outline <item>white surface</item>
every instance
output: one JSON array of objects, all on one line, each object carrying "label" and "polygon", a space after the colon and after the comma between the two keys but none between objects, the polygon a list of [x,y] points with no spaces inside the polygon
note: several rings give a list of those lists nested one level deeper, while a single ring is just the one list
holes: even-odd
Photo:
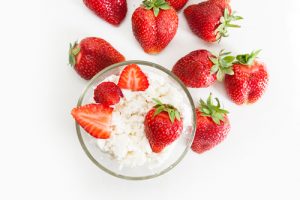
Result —
[{"label": "white surface", "polygon": [[[94,16],[83,5],[81,0],[43,0],[7,1],[1,0],[0,14],[1,26],[0,36],[1,74],[1,129],[0,152],[1,159],[0,170],[1,199],[149,199],[214,199],[299,199],[300,171],[300,132],[299,125],[300,99],[299,80],[300,68],[298,60],[299,56],[299,18],[300,2],[296,0],[283,1],[261,0],[232,0],[232,7],[245,17],[241,29],[230,31],[231,36],[223,40],[220,45],[207,45],[190,33],[181,12],[180,15],[180,28],[175,38],[166,50],[158,56],[145,55],[134,39],[130,27],[130,17],[134,7],[139,6],[140,0],[129,0],[129,11],[125,21],[119,28],[115,28]],[[235,53],[248,52],[254,49],[263,49],[261,57],[268,65],[270,73],[270,86],[262,100],[253,106],[237,107],[229,101],[220,85],[205,89],[192,90],[196,101],[200,97],[206,98],[211,90],[223,101],[225,106],[231,111],[230,115],[232,130],[227,140],[215,149],[200,156],[190,152],[183,162],[168,174],[156,179],[140,182],[124,181],[106,174],[93,165],[84,153],[78,142],[70,112],[86,82],[78,77],[67,64],[68,42],[87,36],[99,36],[109,41],[129,59],[143,59],[159,63],[170,68],[180,57],[195,49],[204,48],[211,50],[225,48]]]}]

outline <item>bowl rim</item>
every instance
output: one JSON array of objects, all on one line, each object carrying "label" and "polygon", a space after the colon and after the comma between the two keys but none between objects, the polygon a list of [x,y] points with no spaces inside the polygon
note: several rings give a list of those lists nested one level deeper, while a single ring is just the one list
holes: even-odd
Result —
[{"label": "bowl rim", "polygon": [[121,175],[114,172],[100,164],[92,155],[89,151],[84,142],[82,137],[80,128],[79,124],[75,121],[76,130],[79,141],[84,151],[89,158],[96,166],[104,171],[109,174],[115,177],[127,180],[143,180],[152,179],[160,176],[168,172],[180,163],[189,151],[195,136],[196,126],[196,121],[195,106],[191,95],[186,86],[182,82],[175,74],[166,68],[158,64],[152,62],[139,60],[130,60],[118,63],[109,66],[104,69],[96,74],[88,83],[85,87],[77,102],[77,107],[81,106],[84,98],[86,94],[89,89],[93,84],[98,77],[107,72],[116,68],[127,65],[134,64],[138,64],[143,65],[157,69],[162,71],[173,78],[182,88],[187,96],[192,110],[193,123],[192,126],[192,136],[186,147],[184,151],[177,160],[168,167],[158,173],[152,175],[144,176],[139,176],[137,177]]}]

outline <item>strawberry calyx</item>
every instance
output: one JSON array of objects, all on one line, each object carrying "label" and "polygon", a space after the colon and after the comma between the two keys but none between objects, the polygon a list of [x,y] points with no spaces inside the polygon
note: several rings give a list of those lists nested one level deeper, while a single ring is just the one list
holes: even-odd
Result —
[{"label": "strawberry calyx", "polygon": [[69,54],[69,63],[71,66],[75,66],[76,64],[76,57],[80,51],[80,48],[77,41],[75,42],[73,43],[75,44],[70,43]]},{"label": "strawberry calyx", "polygon": [[164,0],[144,0],[143,2],[143,6],[148,10],[154,9],[153,10],[155,17],[157,17],[159,13],[160,9],[165,10],[167,10],[171,8],[169,4],[169,3]]},{"label": "strawberry calyx", "polygon": [[241,20],[244,18],[240,16],[235,16],[236,12],[234,12],[230,13],[228,9],[229,8],[225,8],[224,10],[224,14],[220,19],[220,24],[215,31],[216,37],[216,41],[220,42],[221,38],[223,37],[227,37],[229,36],[227,28],[228,29],[229,27],[234,28],[240,28],[240,26],[235,24],[232,24],[233,21]]},{"label": "strawberry calyx", "polygon": [[222,50],[218,53],[220,54],[213,54],[213,57],[208,58],[212,61],[213,65],[210,72],[212,74],[216,74],[217,80],[219,81],[223,81],[226,74],[230,75],[234,75],[234,72],[232,68],[233,64],[235,60],[235,57],[230,55],[232,53],[230,52],[226,52],[223,50]]},{"label": "strawberry calyx", "polygon": [[249,54],[245,54],[237,55],[236,57],[237,63],[249,66],[252,66],[259,53],[262,51],[260,50],[255,50],[257,51],[253,51]]},{"label": "strawberry calyx", "polygon": [[167,104],[163,104],[160,100],[156,99],[153,99],[153,101],[157,104],[153,107],[157,109],[156,110],[153,116],[154,117],[162,112],[167,112],[169,116],[169,118],[172,123],[173,124],[176,118],[179,122],[181,119],[180,113],[174,106]]},{"label": "strawberry calyx", "polygon": [[221,109],[221,105],[219,99],[217,98],[215,98],[217,105],[214,104],[212,98],[212,93],[210,93],[210,95],[207,100],[206,103],[204,100],[200,99],[199,111],[200,110],[202,114],[202,116],[211,117],[215,124],[220,125],[221,121],[224,121],[225,117],[225,115],[229,113],[227,110],[223,109]]}]

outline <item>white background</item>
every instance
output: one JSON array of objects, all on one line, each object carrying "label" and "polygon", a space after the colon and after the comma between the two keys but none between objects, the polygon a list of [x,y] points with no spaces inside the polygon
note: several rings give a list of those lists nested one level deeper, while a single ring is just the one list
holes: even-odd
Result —
[{"label": "white background", "polygon": [[[181,11],[179,15],[180,21],[178,33],[169,46],[160,55],[152,56],[144,53],[132,35],[130,19],[133,10],[140,4],[141,0],[128,0],[128,14],[123,24],[116,29],[95,16],[84,6],[81,0],[42,0],[10,1],[0,0],[0,67],[1,71],[0,86],[1,91],[0,186],[0,199],[166,199],[244,199],[300,199],[300,130],[299,126],[300,112],[300,68],[299,63],[300,43],[299,36],[300,2],[296,0],[279,1],[275,0],[232,0],[232,8],[246,19],[241,22],[242,28],[238,30],[230,30],[230,38],[225,38],[220,44],[210,45],[206,44],[191,33]],[[206,98],[210,90],[221,99],[225,107],[231,111],[230,116],[232,127],[229,137],[221,145],[201,156],[190,152],[178,166],[166,175],[152,180],[136,182],[121,180],[104,173],[89,160],[79,145],[75,131],[74,122],[70,115],[70,111],[73,107],[87,82],[81,79],[68,64],[68,43],[88,36],[97,36],[106,39],[129,59],[142,59],[158,63],[170,69],[178,59],[193,50],[204,48],[211,50],[227,49],[235,54],[249,52],[255,49],[263,49],[260,59],[267,63],[270,74],[270,83],[267,92],[259,102],[251,106],[237,106],[229,101],[220,83],[208,89],[195,89],[191,90],[196,102],[200,97]],[[190,0],[188,4],[199,2]]]}]

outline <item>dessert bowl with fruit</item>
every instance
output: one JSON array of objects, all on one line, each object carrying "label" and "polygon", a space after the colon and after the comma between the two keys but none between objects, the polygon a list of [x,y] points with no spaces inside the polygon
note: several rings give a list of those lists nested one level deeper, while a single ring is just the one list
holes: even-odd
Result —
[{"label": "dessert bowl with fruit", "polygon": [[118,63],[110,66],[98,73],[87,85],[78,101],[77,107],[72,110],[72,114],[76,122],[76,128],[79,140],[84,151],[94,164],[106,172],[116,177],[133,180],[140,180],[153,178],[161,175],[167,172],[177,165],[184,157],[191,147],[195,133],[196,125],[195,107],[191,96],[184,84],[171,72],[162,66],[149,62],[136,60]]}]

